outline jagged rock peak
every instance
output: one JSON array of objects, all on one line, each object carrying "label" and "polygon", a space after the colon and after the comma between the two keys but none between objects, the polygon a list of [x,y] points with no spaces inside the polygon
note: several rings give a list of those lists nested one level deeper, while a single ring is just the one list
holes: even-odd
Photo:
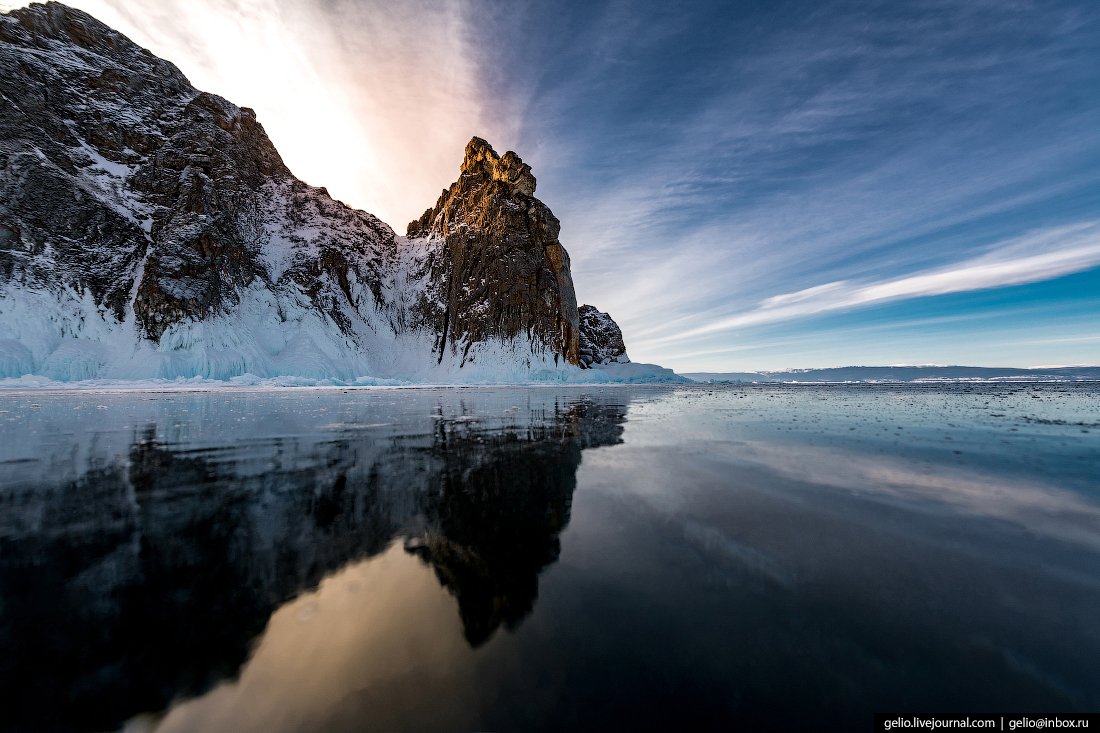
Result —
[{"label": "jagged rock peak", "polygon": [[488,142],[481,138],[474,136],[467,145],[461,171],[463,175],[481,176],[493,180],[503,181],[509,185],[514,193],[533,196],[536,186],[536,180],[529,166],[513,151],[506,152],[503,157],[499,156]]},{"label": "jagged rock peak", "polygon": [[[530,167],[513,151],[508,151],[501,157],[484,138],[473,136],[466,146],[458,180],[442,192],[435,206],[426,210],[422,216],[407,226],[407,237],[443,235],[457,223],[470,224],[466,217],[458,218],[455,214],[465,214],[477,209],[476,204],[488,200],[499,200],[533,198],[536,187],[536,179]],[[556,238],[558,231],[558,221],[551,214],[548,221]]]},{"label": "jagged rock peak", "polygon": [[426,241],[431,254],[427,260],[431,296],[420,304],[424,321],[438,334],[436,350],[441,359],[448,348],[456,352],[491,337],[511,342],[523,334],[539,350],[546,350],[572,364],[578,364],[577,307],[567,253],[559,241],[560,223],[547,206],[533,196],[535,180],[530,168],[511,150],[501,158],[484,139],[474,137],[466,147],[459,177],[419,219],[408,224],[408,238]]}]

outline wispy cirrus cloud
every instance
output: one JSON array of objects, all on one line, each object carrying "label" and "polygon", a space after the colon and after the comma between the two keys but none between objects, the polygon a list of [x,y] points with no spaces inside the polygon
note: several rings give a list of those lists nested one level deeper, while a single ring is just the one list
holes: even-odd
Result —
[{"label": "wispy cirrus cloud", "polygon": [[702,326],[685,330],[656,340],[667,343],[745,327],[814,316],[824,313],[863,307],[898,299],[917,298],[1016,285],[1050,279],[1100,265],[1100,222],[1088,222],[1035,233],[1004,243],[979,256],[951,265],[876,282],[863,283],[835,281],[792,292],[769,297],[751,309],[714,320]]},{"label": "wispy cirrus cloud", "polygon": [[[747,317],[757,324],[797,321],[819,311],[789,308],[785,317],[755,312],[763,301],[809,290],[815,309],[831,302],[813,288],[848,291],[874,282],[904,288],[910,273],[934,273],[946,284],[950,269],[1028,231],[1061,227],[1094,216],[1100,201],[1100,129],[1095,124],[1100,104],[1079,94],[1100,76],[1082,61],[1100,37],[1100,13],[1080,3],[918,3],[900,7],[876,2],[812,8],[785,18],[719,18],[712,5],[696,11],[692,51],[661,56],[671,70],[621,75],[607,71],[618,87],[564,74],[552,96],[579,109],[575,129],[588,121],[579,100],[600,90],[599,126],[617,109],[645,97],[643,118],[619,115],[613,149],[603,134],[571,139],[565,160],[540,162],[544,196],[563,219],[563,239],[573,254],[579,295],[612,312],[624,327],[633,356],[653,360],[668,359],[669,336],[711,337],[705,348],[719,349],[737,337],[727,319]],[[1096,266],[1086,256],[1048,268],[1035,261],[1035,280]],[[871,290],[860,295],[867,306],[916,297]],[[993,268],[1000,285],[1030,282]],[[927,281],[912,281],[912,289],[932,287]],[[832,313],[857,307],[837,304]]]}]

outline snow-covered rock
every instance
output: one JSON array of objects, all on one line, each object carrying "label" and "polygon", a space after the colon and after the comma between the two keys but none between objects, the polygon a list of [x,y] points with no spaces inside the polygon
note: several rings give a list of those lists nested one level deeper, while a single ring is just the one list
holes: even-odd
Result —
[{"label": "snow-covered rock", "polygon": [[580,371],[583,336],[566,252],[558,240],[559,221],[534,195],[535,178],[512,151],[499,157],[483,139],[471,140],[458,179],[403,238],[374,216],[351,208],[292,176],[252,111],[193,88],[180,71],[84,13],[53,2],[0,13],[0,317],[0,379],[32,374],[54,380],[299,377],[306,380],[446,382],[592,381]]},{"label": "snow-covered rock", "polygon": [[609,315],[589,305],[581,305],[579,309],[580,321],[580,360],[583,367],[615,363],[630,363],[620,328]]}]

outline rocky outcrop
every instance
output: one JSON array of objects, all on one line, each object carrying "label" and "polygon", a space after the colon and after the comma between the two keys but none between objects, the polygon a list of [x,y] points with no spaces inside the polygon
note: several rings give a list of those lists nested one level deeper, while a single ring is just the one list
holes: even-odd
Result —
[{"label": "rocky outcrop", "polygon": [[523,334],[538,348],[548,349],[572,364],[579,364],[578,337],[579,319],[567,252],[558,240],[560,223],[547,206],[533,196],[537,184],[530,167],[511,150],[500,157],[486,141],[476,137],[468,143],[458,180],[442,193],[436,205],[407,227],[408,238],[427,241],[429,254],[424,263],[431,283],[417,305],[423,323],[437,333],[436,349],[441,360],[448,349],[466,356],[471,345],[492,338],[512,340]]},{"label": "rocky outcrop", "polygon": [[[558,220],[534,194],[537,180],[513,151],[500,157],[484,139],[471,139],[458,178],[402,238],[371,214],[353,209],[292,176],[252,110],[195,89],[177,69],[86,14],[53,2],[0,13],[0,268],[0,377],[35,373],[55,378],[280,375],[453,379],[458,368],[495,359],[500,379],[532,369],[583,366],[581,322]],[[588,342],[594,359],[607,350]]]},{"label": "rocky outcrop", "polygon": [[[85,294],[118,322],[132,312],[141,335],[156,342],[171,325],[234,311],[246,289],[291,284],[302,290],[337,325],[351,331],[344,301],[353,300],[345,284],[352,276],[380,295],[382,263],[395,251],[393,231],[372,216],[349,209],[292,176],[251,109],[240,108],[215,95],[196,91],[177,69],[81,11],[50,3],[15,10],[0,18],[0,90],[6,100],[0,111],[0,247],[0,273],[6,281]],[[280,250],[285,262],[273,263],[270,250]],[[319,233],[311,238],[300,230],[309,228]]]},{"label": "rocky outcrop", "polygon": [[579,355],[582,368],[613,363],[630,363],[620,328],[609,314],[602,312],[590,305],[581,305],[579,309],[580,323],[580,338]]}]

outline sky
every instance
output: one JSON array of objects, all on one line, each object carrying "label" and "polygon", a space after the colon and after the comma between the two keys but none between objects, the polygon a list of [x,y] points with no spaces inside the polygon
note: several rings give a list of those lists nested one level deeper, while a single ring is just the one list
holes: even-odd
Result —
[{"label": "sky", "polygon": [[609,312],[622,327],[631,358],[687,371],[732,371],[869,364],[969,364],[999,366],[1100,364],[1100,2],[1051,0],[767,1],[686,2],[593,0],[545,3],[490,0],[68,0],[179,66],[195,86],[253,108],[291,169],[301,178],[390,223],[400,233],[456,178],[465,143],[475,134],[533,165],[539,196],[559,217],[579,299]]}]

